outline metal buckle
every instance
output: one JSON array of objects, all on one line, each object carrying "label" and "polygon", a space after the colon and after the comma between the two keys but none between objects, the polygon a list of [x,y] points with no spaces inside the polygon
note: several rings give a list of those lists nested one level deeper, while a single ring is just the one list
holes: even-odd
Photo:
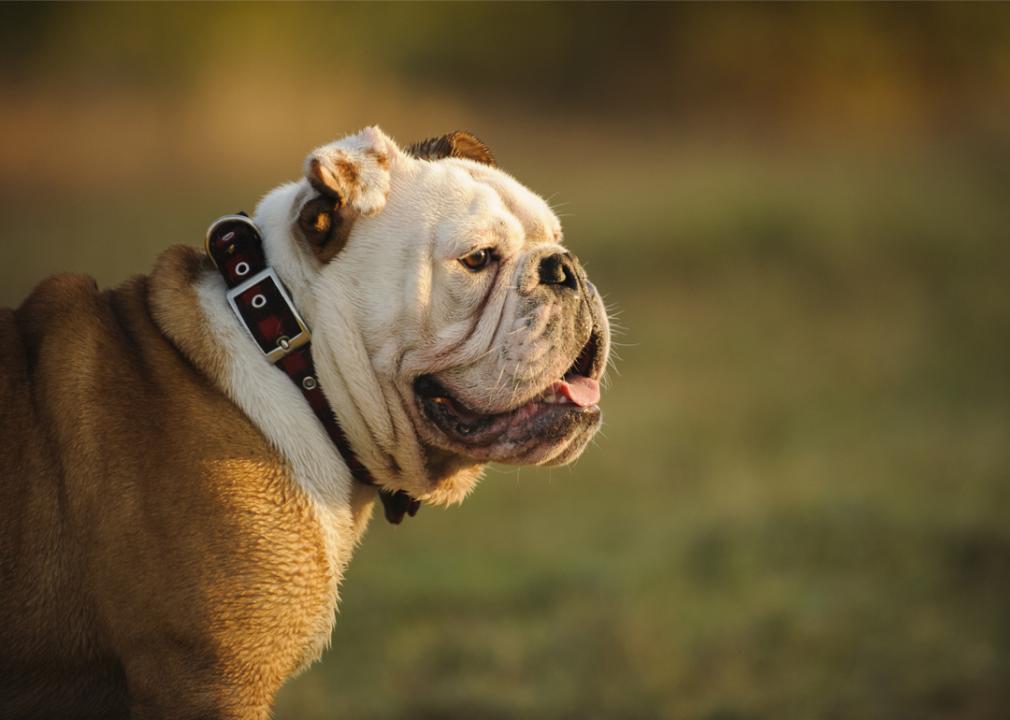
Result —
[{"label": "metal buckle", "polygon": [[[269,362],[274,364],[294,351],[310,342],[311,338],[310,330],[300,315],[272,267],[267,267],[228,291],[226,295],[229,304],[244,328],[258,348],[263,352]],[[299,332],[293,337],[282,336],[278,341],[277,346],[269,351],[264,350],[248,326],[238,307],[235,298],[242,293],[266,279],[272,281],[299,328]]]}]

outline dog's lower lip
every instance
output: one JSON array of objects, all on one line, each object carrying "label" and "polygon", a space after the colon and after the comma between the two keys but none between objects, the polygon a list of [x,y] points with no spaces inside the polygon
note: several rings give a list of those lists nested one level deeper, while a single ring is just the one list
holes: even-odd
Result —
[{"label": "dog's lower lip", "polygon": [[600,329],[594,326],[572,363],[561,377],[545,386],[539,393],[522,404],[510,409],[494,412],[484,412],[468,407],[455,397],[432,375],[423,375],[416,378],[413,387],[420,414],[454,446],[467,448],[475,452],[486,454],[493,448],[505,444],[520,445],[534,439],[547,443],[559,440],[575,428],[598,421],[600,412],[598,405],[601,364]]},{"label": "dog's lower lip", "polygon": [[414,386],[420,412],[432,425],[453,442],[478,452],[491,452],[491,448],[503,443],[516,445],[526,443],[530,440],[546,442],[556,441],[579,425],[595,421],[599,415],[599,407],[594,403],[580,405],[562,396],[552,397],[552,391],[561,381],[554,382],[542,394],[515,408],[503,412],[484,414],[469,408],[456,399],[432,376],[422,376],[415,381]]}]

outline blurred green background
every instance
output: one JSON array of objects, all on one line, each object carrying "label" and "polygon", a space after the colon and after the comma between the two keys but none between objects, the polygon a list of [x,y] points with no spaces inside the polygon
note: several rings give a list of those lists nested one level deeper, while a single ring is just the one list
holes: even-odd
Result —
[{"label": "blurred green background", "polygon": [[569,243],[614,307],[622,332],[604,401],[605,429],[576,466],[548,471],[495,468],[461,508],[425,510],[398,529],[375,520],[345,579],[333,645],[322,662],[289,683],[277,699],[279,718],[998,718],[1010,709],[1010,5],[11,5],[0,7],[0,302],[16,305],[42,276],[62,270],[88,271],[108,286],[149,269],[160,250],[175,242],[199,244],[209,220],[255,203],[273,185],[296,176],[309,148],[377,122],[402,143],[455,129],[472,129],[488,143],[504,168],[550,199],[563,217]]}]

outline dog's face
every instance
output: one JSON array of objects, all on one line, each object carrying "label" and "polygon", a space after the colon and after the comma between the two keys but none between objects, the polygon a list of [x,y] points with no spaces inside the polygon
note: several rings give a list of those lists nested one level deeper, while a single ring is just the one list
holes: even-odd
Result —
[{"label": "dog's face", "polygon": [[306,163],[306,179],[268,195],[256,215],[267,236],[269,253],[281,243],[293,248],[280,271],[307,312],[314,331],[314,352],[322,384],[355,446],[367,445],[363,459],[393,486],[427,501],[456,501],[472,487],[483,463],[560,464],[576,459],[600,425],[599,380],[608,360],[609,330],[603,303],[576,258],[563,247],[560,221],[543,200],[491,164],[490,153],[471,136],[458,134],[402,151],[375,127],[312,152]]}]

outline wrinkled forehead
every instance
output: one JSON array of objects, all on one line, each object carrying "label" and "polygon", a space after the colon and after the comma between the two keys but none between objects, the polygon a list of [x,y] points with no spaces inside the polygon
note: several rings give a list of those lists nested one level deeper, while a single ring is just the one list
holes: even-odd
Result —
[{"label": "wrinkled forehead", "polygon": [[517,251],[544,244],[560,244],[563,238],[560,221],[544,199],[501,170],[468,160],[448,158],[434,162],[421,162],[416,181],[427,193],[437,193],[441,202],[449,201],[456,211],[451,220],[453,238],[445,237],[444,241],[466,243],[469,237],[483,237]]}]

